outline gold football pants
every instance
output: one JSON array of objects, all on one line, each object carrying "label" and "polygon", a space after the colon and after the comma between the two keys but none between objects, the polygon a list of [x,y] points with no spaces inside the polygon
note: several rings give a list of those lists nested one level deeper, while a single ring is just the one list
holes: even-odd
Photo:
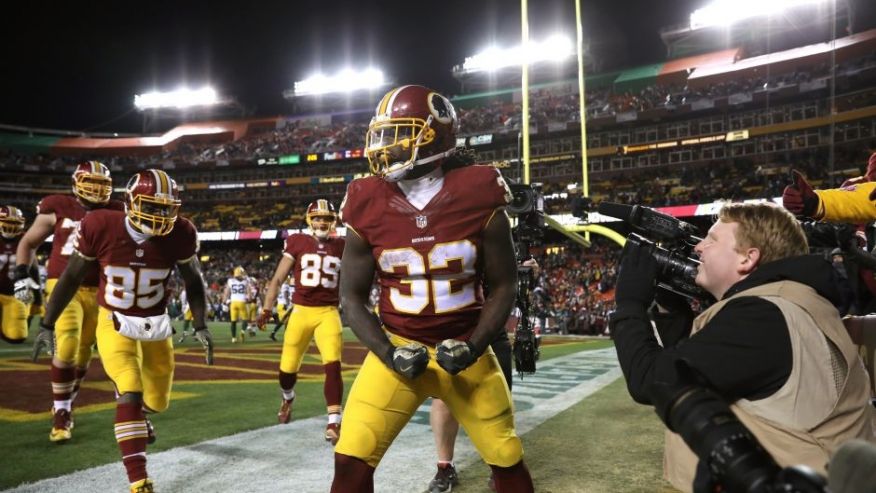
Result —
[{"label": "gold football pants", "polygon": [[9,342],[19,343],[27,338],[28,331],[27,320],[29,311],[29,307],[11,295],[0,295],[0,313],[2,313],[2,318],[0,318],[0,327],[3,339]]},{"label": "gold football pants", "polygon": [[244,321],[248,320],[248,313],[247,306],[246,302],[242,301],[231,301],[229,311],[230,309],[230,320],[233,322],[239,321]]},{"label": "gold football pants", "polygon": [[[97,287],[79,287],[75,295],[64,309],[55,324],[55,338],[56,342],[55,357],[64,362],[79,367],[87,367],[91,359],[93,346],[95,342],[95,331],[97,323],[98,310],[97,297]],[[52,291],[57,283],[57,279],[48,279],[46,287],[46,300],[50,299]]]},{"label": "gold football pants", "polygon": [[123,336],[116,331],[110,311],[100,306],[97,330],[97,340],[103,366],[106,373],[113,382],[119,395],[134,392],[142,393],[144,404],[150,409],[157,412],[163,411],[169,406],[174,367],[172,337],[159,341],[140,341]]},{"label": "gold football pants", "polygon": [[320,354],[323,365],[340,360],[342,348],[342,327],[339,313],[336,307],[332,306],[313,307],[293,304],[292,311],[284,333],[283,346],[280,365],[280,370],[286,373],[295,373],[299,371],[303,358],[312,339],[314,339]]},{"label": "gold football pants", "polygon": [[[513,408],[509,389],[492,349],[488,349],[472,366],[455,376],[449,374],[436,363],[434,348],[429,348],[430,360],[425,372],[413,380],[405,378],[386,366],[377,356],[369,352],[353,384],[346,403],[343,430],[335,452],[361,459],[375,468],[392,442],[426,398],[430,396],[443,400],[464,429],[486,463],[502,467],[511,467],[523,458],[523,449],[514,427]],[[391,334],[391,342],[398,347],[411,341]]]}]

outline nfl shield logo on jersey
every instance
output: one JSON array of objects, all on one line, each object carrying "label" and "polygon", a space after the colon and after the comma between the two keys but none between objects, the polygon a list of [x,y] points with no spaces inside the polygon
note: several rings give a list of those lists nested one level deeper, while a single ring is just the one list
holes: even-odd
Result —
[{"label": "nfl shield logo on jersey", "polygon": [[418,215],[420,216],[416,216],[416,226],[421,229],[425,228],[427,225],[427,216],[423,215]]},{"label": "nfl shield logo on jersey", "polygon": [[144,253],[144,250],[142,249],[136,249],[135,252],[135,256],[139,258],[139,257],[143,257]]}]

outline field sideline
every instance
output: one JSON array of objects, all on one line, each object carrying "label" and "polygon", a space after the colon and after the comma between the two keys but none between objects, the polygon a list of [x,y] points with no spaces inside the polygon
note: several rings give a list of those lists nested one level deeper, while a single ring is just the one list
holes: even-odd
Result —
[{"label": "field sideline", "polygon": [[[203,366],[198,348],[189,341],[177,349],[178,362],[172,407],[154,419],[159,441],[149,448],[150,470],[161,491],[270,491],[278,485],[288,485],[292,491],[327,491],[331,476],[331,447],[320,440],[324,425],[321,377],[318,356],[309,353],[298,385],[294,423],[284,426],[274,424],[278,395],[275,377],[280,345],[267,340],[265,332],[243,345],[230,345],[227,323],[210,324],[217,341],[216,366]],[[671,491],[660,479],[662,433],[659,421],[648,409],[634,404],[626,394],[609,341],[601,340],[547,341],[538,374],[515,380],[515,403],[518,413],[518,425],[538,491]],[[111,431],[113,407],[110,383],[99,379],[99,361],[92,364],[72,443],[58,447],[47,440],[50,404],[46,358],[34,365],[26,358],[30,348],[5,346],[0,349],[0,371],[6,372],[0,392],[0,442],[8,459],[0,465],[0,488],[15,491],[74,491],[115,490],[125,479]],[[377,491],[423,491],[434,470],[434,449],[425,405],[393,446],[377,473]],[[487,470],[463,435],[457,448],[456,462],[465,481],[459,491],[484,491]],[[365,350],[347,333],[344,370],[345,385],[348,390]],[[641,454],[633,471],[616,468],[615,462]],[[93,467],[84,473],[21,487],[16,486]],[[641,443],[640,450],[630,450],[629,443]],[[583,421],[569,429],[568,419]],[[17,408],[30,399],[29,411]],[[573,451],[583,446],[591,449],[578,454]],[[590,468],[604,461],[605,468]],[[606,420],[611,426],[595,425]]]}]

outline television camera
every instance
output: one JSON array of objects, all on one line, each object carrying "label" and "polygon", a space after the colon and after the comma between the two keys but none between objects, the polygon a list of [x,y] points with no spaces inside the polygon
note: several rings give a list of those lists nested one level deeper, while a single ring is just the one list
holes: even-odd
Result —
[{"label": "television camera", "polygon": [[631,226],[634,232],[627,236],[627,240],[633,248],[645,248],[657,263],[657,286],[681,295],[687,298],[707,302],[712,299],[710,294],[694,283],[700,262],[693,255],[693,247],[703,239],[695,235],[699,232],[695,226],[668,215],[644,206],[602,202],[597,209],[600,214],[621,219]]},{"label": "television camera", "polygon": [[538,337],[531,326],[529,296],[535,281],[531,267],[520,265],[531,257],[530,246],[543,240],[545,223],[544,214],[544,198],[539,184],[526,185],[520,184],[509,184],[513,199],[506,209],[509,214],[517,219],[517,223],[512,230],[517,257],[518,271],[518,288],[516,300],[516,307],[521,313],[515,333],[513,348],[515,367],[519,373],[534,373],[540,354]]}]

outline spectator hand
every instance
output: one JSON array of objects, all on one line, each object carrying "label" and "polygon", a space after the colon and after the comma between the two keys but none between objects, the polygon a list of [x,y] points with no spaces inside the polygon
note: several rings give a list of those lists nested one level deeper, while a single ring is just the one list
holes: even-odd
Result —
[{"label": "spectator hand", "polygon": [[436,350],[436,362],[451,375],[456,375],[470,366],[478,359],[478,354],[471,342],[452,339],[446,339],[437,345]]},{"label": "spectator hand", "polygon": [[795,182],[785,187],[782,197],[783,206],[789,211],[797,216],[814,217],[818,211],[820,199],[803,175],[796,170],[792,170],[792,180]]},{"label": "spectator hand", "polygon": [[615,294],[615,301],[619,308],[623,305],[637,305],[646,308],[653,301],[655,294],[655,278],[657,271],[657,264],[646,248],[639,247],[631,241],[627,240],[623,251],[617,279]]},{"label": "spectator hand", "polygon": [[385,363],[399,374],[409,379],[414,379],[423,373],[428,365],[429,357],[427,348],[421,344],[412,342],[403,346],[393,347],[388,353]]},{"label": "spectator hand", "polygon": [[207,327],[195,328],[194,336],[197,341],[200,342],[205,351],[205,360],[207,365],[213,365],[214,358],[213,353],[214,345],[213,347],[212,335]]},{"label": "spectator hand", "polygon": [[32,353],[32,361],[37,361],[41,352],[46,351],[50,356],[54,356],[55,341],[54,338],[54,324],[50,325],[46,325],[44,321],[41,321],[39,331],[36,336],[34,341]]}]

